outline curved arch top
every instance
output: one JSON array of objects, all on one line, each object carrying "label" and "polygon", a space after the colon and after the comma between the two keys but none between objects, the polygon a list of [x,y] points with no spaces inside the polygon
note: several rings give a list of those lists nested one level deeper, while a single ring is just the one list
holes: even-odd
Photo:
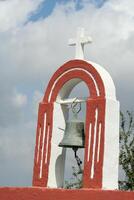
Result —
[{"label": "curved arch top", "polygon": [[[89,99],[87,96],[86,103],[85,135],[85,151],[84,160],[83,183],[83,187],[88,188],[107,188],[109,189],[118,188],[118,156],[110,152],[118,152],[119,146],[118,138],[119,134],[119,104],[116,99],[115,88],[112,78],[106,70],[98,64],[88,61],[74,59],[76,60],[71,60],[62,65],[54,74],[50,80],[45,93],[43,100],[39,105],[38,121],[36,138],[35,157],[34,165],[33,184],[35,186],[62,187],[63,183],[63,179],[65,159],[65,152],[58,146],[61,136],[58,129],[59,125],[63,127],[65,126],[66,113],[66,108],[57,103],[56,99],[66,99],[72,90],[80,81],[84,81],[89,91]],[[55,171],[57,163],[58,158],[59,173],[63,175],[58,176]],[[109,182],[109,168],[111,171],[110,178],[111,182]],[[58,177],[58,183],[57,180],[57,175]]]},{"label": "curved arch top", "polygon": [[116,91],[114,83],[112,78],[108,71],[98,64],[94,62],[90,61],[89,62],[93,67],[94,65],[94,67],[100,75],[103,81],[103,82],[105,89],[105,97],[111,99],[116,100]]},{"label": "curved arch top", "polygon": [[66,82],[74,78],[78,78],[84,81],[87,85],[90,90],[90,96],[91,98],[98,97],[105,97],[105,86],[103,81],[102,78],[97,70],[93,65],[86,61],[80,60],[73,60],[69,61],[63,65],[55,72],[50,81],[46,90],[43,100],[43,102],[51,102],[55,101],[59,91]]}]

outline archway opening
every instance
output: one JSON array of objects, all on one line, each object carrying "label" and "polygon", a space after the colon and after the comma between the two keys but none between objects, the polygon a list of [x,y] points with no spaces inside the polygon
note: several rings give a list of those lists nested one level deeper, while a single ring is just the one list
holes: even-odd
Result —
[{"label": "archway opening", "polygon": [[[58,99],[60,99],[62,103],[62,108],[63,112],[68,112],[68,114],[64,113],[65,119],[65,124],[66,122],[66,121],[70,121],[74,119],[74,118],[71,108],[70,110],[72,102],[76,100],[81,106],[81,110],[78,114],[78,119],[79,121],[83,121],[85,125],[86,113],[86,100],[90,95],[89,90],[87,86],[82,80],[78,79],[72,79],[65,84],[60,91],[58,97]],[[83,174],[84,173],[79,173],[79,169],[78,165],[74,156],[74,152],[73,152],[72,148],[66,148],[65,171],[64,169],[64,183],[63,187],[66,188],[76,188],[81,186],[81,182]],[[79,148],[77,152],[78,157],[79,157],[82,162],[81,167],[83,171],[84,167],[84,148]]]}]

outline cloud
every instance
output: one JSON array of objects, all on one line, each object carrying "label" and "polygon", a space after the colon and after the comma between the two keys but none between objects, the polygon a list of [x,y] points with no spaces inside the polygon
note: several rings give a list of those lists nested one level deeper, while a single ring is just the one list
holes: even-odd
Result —
[{"label": "cloud", "polygon": [[10,29],[16,28],[16,27],[21,25],[25,22],[26,22],[28,17],[31,13],[35,11],[42,1],[43,0],[22,0],[24,1],[16,0],[8,0],[4,1],[0,1],[0,31],[6,31]]},{"label": "cloud", "polygon": [[35,134],[33,134],[36,126],[34,119],[33,122],[28,122],[20,124],[16,123],[16,127],[0,127],[0,181],[0,186],[26,186],[31,185],[32,175],[34,155],[33,152],[34,152]]},{"label": "cloud", "polygon": [[32,103],[33,101],[33,112],[36,116],[37,114],[39,103],[40,102],[41,102],[43,97],[43,93],[39,92],[41,91],[35,90],[33,96]]},{"label": "cloud", "polygon": [[[0,159],[4,159],[1,170],[1,183],[8,184],[8,180],[4,181],[4,177],[3,173],[5,164],[8,171],[9,161],[13,160],[17,148],[16,163],[15,169],[21,166],[16,164],[20,162],[23,166],[21,176],[26,177],[26,174],[32,169],[36,126],[38,101],[42,98],[49,79],[58,67],[68,60],[74,58],[75,47],[67,47],[69,37],[73,39],[76,35],[76,27],[83,26],[93,39],[93,43],[85,47],[85,58],[99,63],[109,71],[115,82],[117,90],[117,96],[121,103],[123,109],[130,109],[134,107],[133,80],[134,69],[133,65],[134,39],[134,14],[133,12],[134,4],[133,0],[121,0],[111,0],[107,1],[99,9],[87,1],[82,1],[82,9],[76,11],[76,6],[75,1],[69,1],[65,4],[57,4],[51,15],[44,19],[42,18],[34,22],[27,21],[32,12],[36,12],[42,0],[23,0],[25,1],[14,0],[0,1],[0,68],[1,72],[0,79],[0,130],[0,144],[1,154]],[[12,150],[10,156],[7,152],[7,148],[3,147],[5,146]],[[31,180],[29,177],[24,180],[29,184]],[[26,159],[30,160],[28,166],[26,164]],[[16,180],[11,180],[10,185]],[[31,150],[27,149],[31,144]],[[23,142],[20,141],[20,135]],[[21,179],[19,184],[22,185]],[[29,152],[27,158],[26,153]]]},{"label": "cloud", "polygon": [[12,99],[13,104],[17,107],[19,107],[23,106],[27,104],[27,96],[23,94],[19,93],[18,94],[15,90],[15,93]]}]

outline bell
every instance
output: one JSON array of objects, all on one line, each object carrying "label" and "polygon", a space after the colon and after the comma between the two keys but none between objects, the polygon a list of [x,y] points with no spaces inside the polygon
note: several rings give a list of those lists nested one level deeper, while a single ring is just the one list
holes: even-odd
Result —
[{"label": "bell", "polygon": [[85,143],[84,137],[85,139],[84,130],[84,122],[76,120],[72,120],[72,121],[69,122],[69,121],[66,122],[65,133],[63,138],[59,145],[61,147],[76,148],[84,148],[84,141]]}]

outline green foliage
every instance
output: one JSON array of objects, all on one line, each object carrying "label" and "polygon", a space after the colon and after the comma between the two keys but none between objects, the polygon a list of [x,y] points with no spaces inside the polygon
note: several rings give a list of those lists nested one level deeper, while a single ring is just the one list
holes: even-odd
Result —
[{"label": "green foliage", "polygon": [[133,112],[131,112],[127,111],[125,115],[121,112],[120,115],[120,150],[119,163],[124,171],[126,176],[126,181],[119,181],[119,188],[123,190],[134,190],[134,117]]},{"label": "green foliage", "polygon": [[82,188],[82,177],[83,171],[81,170],[77,170],[77,168],[73,166],[72,169],[73,170],[72,177],[69,181],[65,181],[65,188],[68,189],[77,189]]},{"label": "green foliage", "polygon": [[[134,190],[134,116],[133,112],[126,111],[126,112],[124,115],[121,111],[120,114],[120,148],[119,163],[122,167],[125,173],[126,179],[125,181],[119,181],[119,189],[124,190]],[[77,189],[82,187],[82,170],[79,170],[75,168],[77,167],[72,167],[73,173],[72,172],[72,177],[69,181],[65,181],[65,188],[68,189],[72,189],[77,188]]]}]

